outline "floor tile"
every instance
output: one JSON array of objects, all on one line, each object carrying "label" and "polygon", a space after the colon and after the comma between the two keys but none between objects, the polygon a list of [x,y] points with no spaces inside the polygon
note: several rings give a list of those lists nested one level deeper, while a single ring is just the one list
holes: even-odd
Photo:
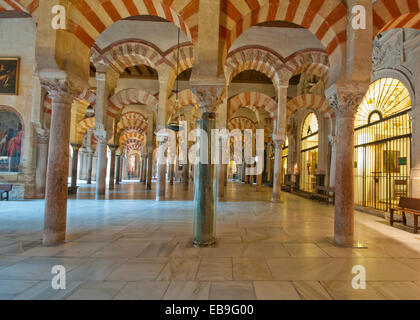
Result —
[{"label": "floor tile", "polygon": [[209,299],[212,300],[255,300],[256,298],[253,283],[249,281],[226,281],[222,282],[211,282],[210,294]]},{"label": "floor tile", "polygon": [[115,297],[114,300],[160,300],[165,293],[169,285],[169,281],[142,281],[140,282],[131,282],[127,283]]},{"label": "floor tile", "polygon": [[299,300],[301,299],[298,293],[295,288],[291,282],[281,281],[255,281],[254,284],[257,299],[260,300]]},{"label": "floor tile", "polygon": [[233,267],[231,258],[202,258],[200,263],[198,272],[197,276],[197,280],[233,280]]}]

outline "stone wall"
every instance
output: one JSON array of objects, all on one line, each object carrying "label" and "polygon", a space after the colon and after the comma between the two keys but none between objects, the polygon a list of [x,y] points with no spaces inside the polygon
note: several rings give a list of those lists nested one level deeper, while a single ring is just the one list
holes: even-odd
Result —
[{"label": "stone wall", "polygon": [[11,108],[17,112],[22,121],[24,131],[22,145],[21,168],[21,172],[15,173],[0,173],[0,183],[8,183],[13,184],[13,190],[11,194],[11,200],[20,200],[24,198],[33,198],[35,194],[35,177],[36,155],[34,151],[35,143],[35,137],[31,119],[32,109],[32,97],[33,79],[35,67],[35,40],[36,28],[32,18],[11,18],[9,19],[0,19],[0,57],[20,57],[20,63],[19,83],[18,96],[10,95],[0,95],[0,106],[7,109]]}]

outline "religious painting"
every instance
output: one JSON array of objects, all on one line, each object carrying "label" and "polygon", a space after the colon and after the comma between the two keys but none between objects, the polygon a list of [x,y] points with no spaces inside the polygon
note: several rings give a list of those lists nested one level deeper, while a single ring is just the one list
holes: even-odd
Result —
[{"label": "religious painting", "polygon": [[21,160],[23,135],[22,124],[19,118],[15,113],[8,111],[0,111],[0,171],[7,172],[19,172],[19,168]]},{"label": "religious painting", "polygon": [[383,172],[390,173],[400,173],[400,165],[399,161],[400,155],[400,151],[384,151],[383,156]]},{"label": "religious painting", "polygon": [[18,95],[19,78],[19,74],[20,60],[19,58],[0,58],[0,95]]}]

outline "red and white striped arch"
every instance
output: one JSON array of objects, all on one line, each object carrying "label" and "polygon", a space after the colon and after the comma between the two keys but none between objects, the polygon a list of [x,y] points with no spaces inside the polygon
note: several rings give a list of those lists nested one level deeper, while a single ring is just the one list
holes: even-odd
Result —
[{"label": "red and white striped arch", "polygon": [[230,119],[227,126],[228,130],[233,131],[231,130],[238,129],[242,131],[246,129],[256,130],[256,124],[250,119],[246,117],[240,116],[241,117],[237,117]]},{"label": "red and white striped arch", "polygon": [[278,85],[282,81],[288,80],[292,75],[292,71],[285,63],[285,59],[275,52],[268,48],[260,46],[247,46],[236,49],[228,54],[225,64],[225,74],[227,82],[231,83],[232,79],[238,74],[246,70],[255,70],[264,74],[271,79],[274,85]]},{"label": "red and white striped arch", "polygon": [[146,41],[135,39],[129,39],[127,40],[119,41],[103,49],[101,49],[95,45],[91,50],[91,62],[95,64],[100,61],[104,61],[106,62],[119,73],[123,73],[126,68],[143,64],[155,69],[162,61],[163,57],[161,51],[154,45]]},{"label": "red and white striped arch", "polygon": [[193,23],[192,15],[198,15],[198,4],[194,6],[195,1],[181,1],[177,0],[173,1],[145,0],[113,0],[103,1],[80,0],[76,1],[72,1],[71,15],[69,24],[70,30],[87,48],[91,48],[100,34],[109,26],[118,21],[131,16],[148,15],[160,17],[173,23],[181,29],[191,41],[192,39],[190,28],[195,26],[191,25],[187,25],[186,20]]},{"label": "red and white striped arch", "polygon": [[167,111],[167,117],[168,121],[171,121],[172,116],[181,108],[185,106],[192,105],[196,107],[199,107],[199,102],[197,98],[194,94],[190,89],[186,89],[178,93],[178,106],[176,103],[177,94],[173,94],[168,100]]},{"label": "red and white striped arch", "polygon": [[93,107],[96,105],[96,92],[91,89],[85,89],[81,94],[74,99],[76,101],[84,101],[88,103]]},{"label": "red and white striped arch", "polygon": [[245,30],[254,25],[267,21],[281,20],[297,24],[304,27],[313,33],[320,41],[324,46],[328,55],[341,55],[345,53],[345,49],[347,20],[347,7],[339,0],[232,0],[222,0],[222,21],[224,21],[220,28],[220,33],[226,40],[227,51],[233,43]]},{"label": "red and white striped arch", "polygon": [[293,70],[293,75],[300,74],[304,72],[306,73],[315,75],[320,78],[326,83],[327,83],[329,71],[329,58],[327,54],[322,50],[314,49],[308,49],[296,53],[290,56],[286,60],[286,65]]},{"label": "red and white striped arch", "polygon": [[123,146],[127,143],[133,143],[131,142],[138,143],[143,143],[145,139],[143,134],[140,133],[136,131],[129,130],[120,136],[120,145],[124,145]]},{"label": "red and white striped arch", "polygon": [[94,117],[90,117],[83,120],[77,125],[77,134],[83,137],[87,130],[95,127],[95,119]]},{"label": "red and white striped arch", "polygon": [[158,112],[157,111],[158,100],[152,95],[145,91],[138,89],[127,89],[120,91],[114,95],[109,99],[109,103],[108,114],[110,117],[115,118],[122,110],[126,106],[132,104],[142,104],[151,107],[154,112]]},{"label": "red and white striped arch", "polygon": [[240,108],[247,107],[256,112],[256,108],[261,108],[267,111],[272,119],[276,116],[275,115],[277,104],[275,100],[268,96],[262,93],[258,92],[245,92],[239,94],[232,97],[228,100],[228,119],[232,117]]},{"label": "red and white striped arch", "polygon": [[124,114],[123,114],[120,120],[117,125],[117,132],[120,132],[121,130],[130,129],[135,130],[141,133],[142,133],[146,132],[148,128],[148,124],[147,119],[141,113],[137,112],[128,112]]},{"label": "red and white striped arch", "polygon": [[409,28],[420,29],[420,0],[378,0],[373,5],[373,28],[374,26],[373,34],[374,38],[379,33],[395,28]]},{"label": "red and white striped arch", "polygon": [[271,79],[275,86],[282,82],[287,81],[293,76],[305,72],[313,74],[327,82],[329,70],[329,58],[325,51],[317,49],[308,49],[297,52],[290,56],[285,58],[268,48],[260,46],[246,46],[237,49],[229,53],[225,63],[225,75],[229,84],[237,74],[246,70],[255,70],[264,74]]},{"label": "red and white striped arch", "polygon": [[329,105],[328,101],[325,97],[317,95],[311,94],[305,94],[296,97],[288,102],[287,107],[287,113],[288,119],[298,108],[310,108],[315,110],[322,114],[327,118],[332,118],[335,116],[333,111]]},{"label": "red and white striped arch", "polygon": [[0,0],[0,12],[3,11],[19,11],[31,14],[39,7],[39,0]]}]

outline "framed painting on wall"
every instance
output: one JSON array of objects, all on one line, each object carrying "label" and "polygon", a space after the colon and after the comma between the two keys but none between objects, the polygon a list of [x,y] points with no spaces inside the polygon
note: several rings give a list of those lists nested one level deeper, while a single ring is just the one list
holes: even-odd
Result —
[{"label": "framed painting on wall", "polygon": [[20,58],[0,58],[0,95],[18,95],[19,81]]},{"label": "framed painting on wall", "polygon": [[400,166],[399,161],[400,155],[400,151],[383,151],[383,172],[390,173],[399,173],[400,171]]}]

